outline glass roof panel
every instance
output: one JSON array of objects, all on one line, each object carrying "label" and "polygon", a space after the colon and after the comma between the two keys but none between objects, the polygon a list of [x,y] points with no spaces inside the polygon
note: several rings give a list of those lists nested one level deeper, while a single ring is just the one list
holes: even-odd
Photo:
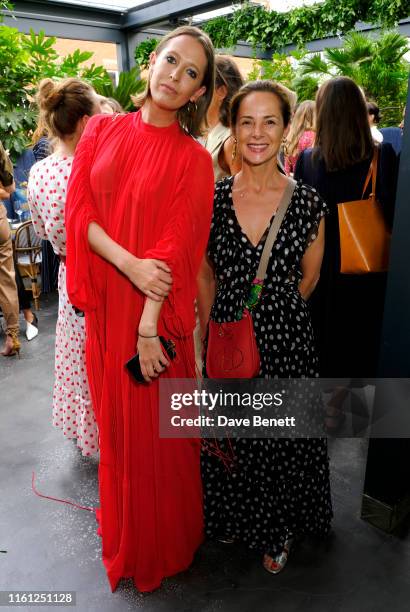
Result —
[{"label": "glass roof panel", "polygon": [[81,5],[86,7],[95,8],[106,8],[104,9],[120,12],[125,12],[133,8],[144,4],[146,5],[152,3],[148,0],[48,0],[52,2],[55,1],[63,2],[67,4],[76,5]]},{"label": "glass roof panel", "polygon": [[[311,5],[315,3],[320,3],[325,0],[251,0],[251,5],[256,5],[260,4],[271,10],[278,12],[286,12],[298,7]],[[232,6],[228,6],[221,9],[212,10],[207,12],[194,15],[193,20],[195,23],[202,22],[215,17],[232,14],[232,13],[240,8],[240,4],[236,4],[233,2]]]},{"label": "glass roof panel", "polygon": [[[154,0],[49,0],[49,2],[62,2],[67,4],[87,6],[95,8],[104,8],[108,10],[119,12],[125,12],[143,5],[150,5]],[[325,0],[251,0],[251,4],[261,4],[269,8],[280,12],[287,11],[300,6],[313,4],[318,2],[322,2]],[[240,6],[233,1],[233,5],[220,10],[206,12],[195,16],[195,22],[206,20],[215,16],[229,14]]]},{"label": "glass roof panel", "polygon": [[220,16],[232,14],[238,7],[240,5],[233,5],[221,9],[217,9],[203,13],[197,14],[193,16],[193,23],[202,22]]}]

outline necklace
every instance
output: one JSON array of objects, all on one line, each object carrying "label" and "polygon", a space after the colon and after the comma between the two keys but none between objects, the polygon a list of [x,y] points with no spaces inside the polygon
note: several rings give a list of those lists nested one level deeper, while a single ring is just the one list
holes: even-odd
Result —
[{"label": "necklace", "polygon": [[[240,198],[242,198],[247,194],[248,190],[248,188],[246,187],[241,188],[232,189],[232,193],[238,194]],[[256,196],[257,194],[257,196],[261,195],[262,189],[256,189],[258,190],[254,190]]]}]

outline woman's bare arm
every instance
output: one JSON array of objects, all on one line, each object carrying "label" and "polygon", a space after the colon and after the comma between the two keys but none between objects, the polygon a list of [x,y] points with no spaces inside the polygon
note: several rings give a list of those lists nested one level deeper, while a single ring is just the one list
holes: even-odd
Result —
[{"label": "woman's bare arm", "polygon": [[165,367],[169,366],[169,362],[163,350],[157,334],[158,334],[157,326],[163,301],[154,301],[147,297],[145,303],[138,330],[138,340],[137,347],[140,358],[141,371],[146,381],[150,382],[152,378],[156,378],[163,371]]},{"label": "woman's bare arm", "polygon": [[171,270],[165,263],[154,259],[140,259],[136,257],[113,240],[108,235],[97,223],[93,222],[89,224],[88,233],[88,237],[89,243],[93,251],[114,265],[139,289],[148,297],[157,302],[161,302],[163,298],[167,296],[171,288],[172,282]]},{"label": "woman's bare arm", "polygon": [[197,279],[198,291],[198,297],[197,302],[200,327],[201,339],[204,338],[212,306],[214,302],[216,289],[215,276],[213,267],[208,257],[205,255],[202,261]]},{"label": "woman's bare arm", "polygon": [[309,246],[304,255],[301,262],[302,278],[299,285],[299,290],[304,300],[308,299],[312,293],[319,279],[324,250],[324,227],[325,221],[323,217],[319,224],[318,235],[314,242]]}]

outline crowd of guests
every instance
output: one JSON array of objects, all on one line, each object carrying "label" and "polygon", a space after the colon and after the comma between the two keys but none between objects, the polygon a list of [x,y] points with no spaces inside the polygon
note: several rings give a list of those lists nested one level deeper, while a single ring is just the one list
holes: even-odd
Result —
[{"label": "crowd of guests", "polygon": [[[261,553],[264,568],[275,575],[284,568],[293,545],[303,535],[325,536],[330,530],[332,515],[326,438],[221,440],[219,454],[194,439],[159,439],[158,377],[191,378],[195,376],[194,329],[198,321],[196,340],[207,364],[209,320],[222,323],[235,321],[249,304],[250,291],[270,229],[285,200],[287,208],[271,252],[260,296],[251,311],[260,360],[259,378],[338,377],[375,377],[386,273],[348,275],[340,273],[340,246],[337,203],[361,199],[365,180],[377,145],[379,153],[376,190],[387,224],[392,224],[398,161],[395,151],[371,127],[379,115],[350,78],[331,78],[320,87],[315,100],[296,105],[295,94],[279,83],[260,81],[245,83],[233,59],[215,54],[208,36],[189,25],[169,33],[152,53],[146,91],[135,99],[136,112],[125,114],[112,101],[102,100],[89,85],[76,78],[40,82],[37,99],[43,129],[53,149],[30,169],[28,197],[35,232],[50,242],[59,262],[53,422],[88,455],[100,452],[100,507],[97,512],[103,547],[103,559],[113,591],[122,577],[131,577],[140,591],[157,589],[163,578],[188,568],[203,538],[204,528],[207,536],[227,543],[242,542]],[[0,303],[7,325],[6,352],[18,351],[18,304],[7,219],[0,215],[0,249],[6,243],[10,255],[1,264]],[[325,429],[336,432],[342,421],[344,389],[334,393],[326,409]],[[135,383],[124,366],[137,348],[144,384]],[[1,168],[2,197],[13,189],[12,168]],[[161,337],[173,339],[177,359],[172,360],[163,348]],[[233,456],[230,470],[223,461],[224,450]]]}]

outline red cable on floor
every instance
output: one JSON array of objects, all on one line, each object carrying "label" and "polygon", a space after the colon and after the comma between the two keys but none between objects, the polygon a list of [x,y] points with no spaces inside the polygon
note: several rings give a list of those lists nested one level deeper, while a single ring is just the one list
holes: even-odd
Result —
[{"label": "red cable on floor", "polygon": [[50,496],[48,496],[38,492],[35,487],[35,473],[33,470],[32,475],[32,489],[34,493],[38,496],[42,498],[47,499],[58,502],[67,504],[82,510],[85,510],[96,513],[97,508],[82,506],[68,500],[66,500]]}]

